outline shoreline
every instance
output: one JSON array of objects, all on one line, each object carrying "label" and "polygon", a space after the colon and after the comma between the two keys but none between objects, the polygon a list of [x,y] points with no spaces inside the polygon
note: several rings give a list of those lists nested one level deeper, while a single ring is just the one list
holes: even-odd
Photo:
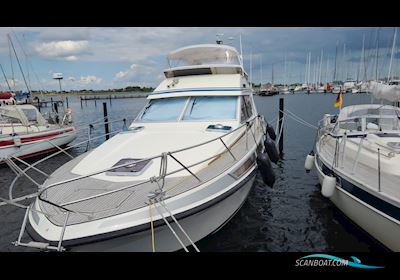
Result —
[{"label": "shoreline", "polygon": [[107,92],[98,92],[94,91],[92,92],[67,92],[59,93],[61,92],[42,93],[38,92],[32,93],[33,98],[34,97],[45,97],[50,96],[48,97],[57,96],[83,96],[104,95],[137,95],[131,98],[137,97],[138,98],[143,97],[147,97],[151,92],[152,91],[146,92],[111,92],[113,91]]}]

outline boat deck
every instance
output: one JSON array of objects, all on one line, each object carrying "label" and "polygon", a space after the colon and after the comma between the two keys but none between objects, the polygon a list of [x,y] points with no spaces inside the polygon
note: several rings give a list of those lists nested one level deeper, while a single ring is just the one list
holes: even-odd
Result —
[{"label": "boat deck", "polygon": [[[90,199],[85,201],[69,204],[64,207],[72,211],[70,214],[67,225],[71,225],[112,216],[135,210],[148,205],[149,199],[149,194],[159,189],[159,184],[163,182],[154,182],[142,181],[142,184],[109,194]],[[242,134],[236,143],[232,143],[230,149],[236,159],[235,161],[228,151],[209,161],[205,168],[194,174],[201,179],[201,182],[187,172],[188,176],[170,177],[166,176],[163,191],[165,191],[166,197],[172,197],[197,187],[214,178],[233,166],[241,159],[247,155],[249,150],[255,147],[255,141],[250,130],[247,134],[247,146],[246,143],[246,134]],[[118,182],[118,183],[97,179],[92,177],[88,177],[79,180],[66,183],[48,189],[42,195],[43,198],[55,204],[60,205],[125,187],[139,183],[140,181]],[[72,179],[78,176],[69,171],[81,160],[81,156],[66,164],[63,168],[58,169],[46,182],[44,187],[62,180]],[[58,226],[62,226],[65,220],[65,215],[60,208],[43,201],[39,201],[40,209],[46,213],[50,221]],[[255,137],[259,143],[263,136],[262,127],[256,121],[255,124]],[[246,160],[242,166],[243,171],[242,174],[252,166]],[[227,176],[232,183],[235,181],[234,176]],[[179,152],[173,155],[179,160]],[[172,157],[168,157],[168,161],[173,161]],[[256,160],[253,157],[251,164]],[[160,174],[154,174],[155,177]],[[224,148],[222,144],[220,148]]]},{"label": "boat deck", "polygon": [[[377,153],[375,153],[376,160],[373,163],[376,167],[366,164],[364,160],[359,160],[354,169],[355,158],[348,154],[346,152],[342,162],[340,154],[338,163],[335,169],[341,172],[341,173],[365,186],[368,191],[382,197],[386,200],[388,200],[397,205],[400,206],[400,176],[388,173],[383,164],[382,165],[379,172]],[[321,145],[321,148],[319,152],[331,167],[334,160],[334,147],[327,145]],[[394,163],[400,161],[400,154],[395,154],[389,159]],[[381,155],[381,159],[388,157],[383,153]]]}]

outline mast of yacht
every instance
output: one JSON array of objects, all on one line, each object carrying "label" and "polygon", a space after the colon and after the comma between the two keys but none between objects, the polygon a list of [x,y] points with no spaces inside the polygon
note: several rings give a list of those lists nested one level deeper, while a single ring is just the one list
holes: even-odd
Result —
[{"label": "mast of yacht", "polygon": [[321,77],[322,67],[323,53],[323,49],[321,49],[321,53],[320,62],[319,68],[318,83],[318,88],[321,83]]},{"label": "mast of yacht", "polygon": [[252,59],[253,53],[252,55],[252,50],[251,48],[250,61],[250,88],[252,88],[253,81],[252,70]]},{"label": "mast of yacht", "polygon": [[286,66],[287,62],[286,59],[286,55],[285,53],[284,68],[285,76],[284,85],[285,91],[287,87],[287,64]]},{"label": "mast of yacht", "polygon": [[308,61],[308,66],[307,81],[307,88],[308,90],[310,86],[310,82],[311,68],[311,52],[309,52]]},{"label": "mast of yacht", "polygon": [[364,80],[360,78],[362,77],[361,76],[362,72],[361,71],[364,67],[363,63],[364,57],[364,48],[365,38],[365,34],[363,34],[363,40],[362,49],[360,57],[360,62],[358,71],[357,76],[357,85],[359,82],[359,80]]},{"label": "mast of yacht", "polygon": [[13,62],[12,57],[11,46],[10,41],[8,36],[8,46],[9,52],[10,64],[11,68],[12,80],[12,85],[14,89],[15,87],[15,80],[14,75]]},{"label": "mast of yacht", "polygon": [[391,73],[393,57],[395,48],[396,41],[397,29],[396,27],[395,30],[393,39],[393,43],[391,52],[391,56],[389,66],[389,70],[387,79],[387,83],[389,83],[391,79]]},{"label": "mast of yacht", "polygon": [[1,64],[0,63],[0,67],[6,82],[8,87],[11,92],[12,90],[9,83],[4,71],[4,70]]},{"label": "mast of yacht", "polygon": [[328,82],[328,76],[329,62],[329,55],[327,58],[326,70],[325,79],[326,84],[328,84],[329,80]]},{"label": "mast of yacht", "polygon": [[334,83],[336,80],[336,74],[337,62],[337,58],[338,46],[339,42],[337,39],[336,44],[336,48],[335,55],[334,66],[333,81]]},{"label": "mast of yacht", "polygon": [[11,38],[9,34],[7,34],[8,37],[15,55],[16,59],[22,75],[23,77],[24,82],[28,90],[28,92],[32,92],[31,91],[28,85],[23,71],[18,57],[15,49]]},{"label": "mast of yacht", "polygon": [[379,47],[379,34],[380,28],[378,28],[377,33],[376,47],[376,51],[375,68],[375,79],[378,83],[378,63]]},{"label": "mast of yacht", "polygon": [[305,65],[305,71],[304,80],[304,84],[307,84],[307,80],[308,66],[308,52],[307,55]]},{"label": "mast of yacht", "polygon": [[344,42],[343,47],[343,64],[342,64],[344,79],[342,80],[346,81],[347,77],[348,72],[347,74],[346,59],[346,45]]},{"label": "mast of yacht", "polygon": [[263,80],[262,75],[263,77],[262,72],[262,54],[260,57],[260,91],[262,88]]}]

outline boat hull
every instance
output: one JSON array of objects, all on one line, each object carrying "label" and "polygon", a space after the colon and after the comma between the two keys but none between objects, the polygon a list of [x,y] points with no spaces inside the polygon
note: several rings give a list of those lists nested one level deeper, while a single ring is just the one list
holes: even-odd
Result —
[{"label": "boat hull", "polygon": [[[30,135],[24,138],[25,137],[20,138],[22,143],[19,145],[9,145],[0,147],[0,164],[3,163],[2,159],[10,156],[22,158],[27,158],[35,156],[52,151],[57,149],[54,145],[60,146],[64,146],[69,143],[73,141],[76,137],[76,132],[73,128],[68,130],[56,132],[59,134],[49,133],[47,138],[46,134],[40,134]],[[14,143],[14,140],[9,141]],[[36,136],[37,140],[34,140]]]},{"label": "boat hull", "polygon": [[[348,217],[370,235],[392,251],[400,251],[400,221],[388,216],[350,193],[341,187],[337,185],[333,194],[329,199],[333,202],[333,204],[337,207]],[[324,174],[321,167],[318,164],[316,156],[315,160],[315,164],[320,184],[322,185]],[[357,184],[352,187],[358,188]],[[341,178],[339,174],[336,175]]]},{"label": "boat hull", "polygon": [[[196,242],[220,229],[236,214],[244,203],[254,182],[256,171],[256,167],[247,177],[243,179],[234,192],[228,195],[216,203],[206,207],[202,210],[181,219],[177,217],[179,223],[193,241]],[[147,252],[152,251],[151,231],[147,228],[146,230],[113,238],[105,239],[71,247],[65,247],[69,251],[109,251],[120,252],[124,251],[135,252]],[[182,247],[169,228],[164,223],[154,229],[155,245],[155,251],[163,252],[180,250]],[[171,226],[181,239],[185,246],[191,245],[190,243],[181,232],[176,224],[172,222]]]}]

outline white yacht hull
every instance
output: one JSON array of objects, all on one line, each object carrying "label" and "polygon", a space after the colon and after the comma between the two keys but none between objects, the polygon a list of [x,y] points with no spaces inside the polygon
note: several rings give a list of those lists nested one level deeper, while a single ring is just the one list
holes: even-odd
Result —
[{"label": "white yacht hull", "polygon": [[[248,176],[242,179],[237,188],[233,193],[215,204],[187,217],[180,219],[178,218],[179,223],[194,242],[196,242],[220,229],[224,225],[236,214],[244,203],[254,182],[257,167],[253,167]],[[67,248],[70,251],[112,251],[147,252],[152,251],[151,230],[147,230],[136,233],[125,235],[120,237],[99,241]],[[155,245],[155,252],[176,251],[182,249],[182,247],[169,228],[164,224],[154,229]],[[184,236],[175,223],[170,224],[186,246],[190,246],[190,242]]]},{"label": "white yacht hull", "polygon": [[[356,197],[339,186],[337,184],[334,192],[330,199],[343,213],[364,230],[373,237],[391,250],[394,251],[400,251],[400,222],[382,212]],[[325,175],[320,167],[318,165],[316,156],[314,164],[316,168],[321,186]],[[353,186],[357,189],[357,184]]]},{"label": "white yacht hull", "polygon": [[[18,145],[14,144],[0,147],[0,163],[2,163],[4,158],[10,156],[22,158],[32,157],[40,154],[52,151],[56,149],[55,145],[59,146],[63,146],[73,141],[76,137],[76,130],[72,128],[67,130],[59,130],[55,132],[60,134],[53,136],[54,132],[37,133],[19,138],[22,139],[22,143]],[[28,138],[32,139],[36,137],[38,140],[29,141],[24,142],[24,139]],[[11,141],[15,143],[14,137]],[[51,136],[47,137],[46,134]]]}]

